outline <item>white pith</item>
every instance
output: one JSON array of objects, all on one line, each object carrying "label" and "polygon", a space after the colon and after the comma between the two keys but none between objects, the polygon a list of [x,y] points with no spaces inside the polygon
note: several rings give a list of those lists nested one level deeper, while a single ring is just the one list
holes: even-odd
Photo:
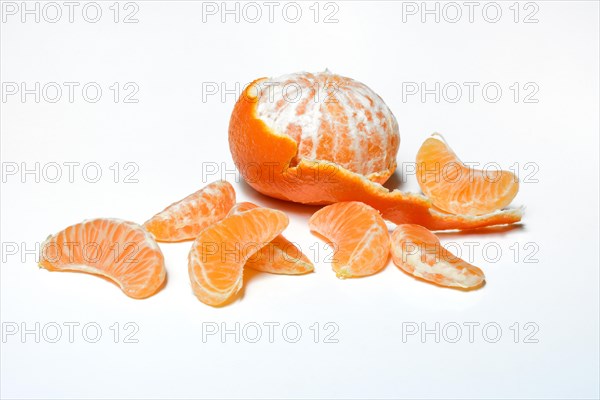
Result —
[{"label": "white pith", "polygon": [[419,249],[415,252],[410,254],[405,254],[401,255],[404,263],[408,264],[414,268],[413,275],[427,280],[431,280],[431,275],[435,275],[438,274],[443,276],[450,282],[457,286],[465,288],[471,287],[479,283],[479,277],[469,274],[466,268],[462,269],[457,268],[456,266],[443,260],[438,260],[432,265],[422,261],[421,257],[422,253]]},{"label": "white pith", "polygon": [[[308,79],[305,73],[290,74],[259,82],[260,92],[257,108],[258,117],[277,134],[286,134],[290,125],[296,125],[300,130],[299,147],[299,157],[312,161],[317,160],[317,149],[320,139],[319,130],[322,120],[337,126],[341,121],[332,119],[327,110],[325,102],[333,99],[326,82],[322,84],[320,80],[335,75],[327,72],[311,75],[314,79],[307,84],[299,79]],[[340,103],[348,122],[344,125],[348,130],[351,139],[352,165],[342,165],[348,169],[364,175],[378,174],[386,171],[395,160],[396,155],[387,144],[392,135],[398,136],[398,125],[394,116],[383,100],[372,90],[360,82],[349,80],[349,87],[341,87],[336,91],[334,100]],[[368,155],[364,149],[373,137],[378,137],[383,147],[378,156]],[[298,107],[306,101],[306,111],[298,116]],[[363,105],[366,110],[358,109],[350,103],[350,99]],[[282,101],[289,103],[287,107],[278,108],[278,103]],[[303,145],[312,142],[313,144],[309,151],[305,151]],[[366,111],[371,111],[372,121],[368,120]],[[358,128],[359,124],[364,124],[364,132]],[[384,116],[381,120],[377,117],[378,112]],[[316,96],[312,93],[311,89],[316,89]],[[382,125],[384,122],[388,125],[385,130]],[[339,144],[334,142],[331,146],[335,147]],[[296,99],[299,89],[301,95]]]}]

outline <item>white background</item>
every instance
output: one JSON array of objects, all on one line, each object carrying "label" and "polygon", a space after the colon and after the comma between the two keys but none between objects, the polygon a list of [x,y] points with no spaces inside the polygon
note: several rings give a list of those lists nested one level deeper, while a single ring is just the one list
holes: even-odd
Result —
[{"label": "white background", "polygon": [[[18,83],[79,82],[72,104],[66,91],[57,103],[12,95],[1,100],[2,171],[15,165],[32,168],[50,163],[80,162],[71,184],[66,166],[58,184],[32,175],[4,175],[1,198],[2,223],[1,316],[3,328],[63,325],[62,336],[57,344],[31,334],[6,336],[1,344],[1,396],[6,398],[323,397],[363,398],[448,397],[496,398],[517,397],[597,398],[599,394],[598,321],[598,109],[598,2],[537,2],[536,23],[524,23],[522,18],[536,9],[521,2],[519,22],[515,23],[512,2],[499,3],[503,14],[496,24],[484,20],[481,2],[469,23],[468,9],[460,3],[463,18],[451,24],[452,9],[436,23],[433,16],[404,15],[402,2],[337,2],[336,23],[322,23],[326,13],[323,2],[317,24],[310,3],[301,3],[302,17],[296,24],[285,21],[278,7],[270,24],[265,5],[260,22],[220,20],[220,14],[203,16],[202,2],[137,1],[137,23],[113,23],[112,2],[101,4],[103,15],[97,24],[84,21],[80,4],[69,24],[66,6],[58,23],[5,13],[1,31],[1,81]],[[364,279],[338,281],[327,262],[323,243],[309,233],[307,219],[316,208],[285,203],[259,195],[234,176],[226,133],[235,95],[206,95],[207,86],[224,84],[229,90],[259,77],[325,69],[363,81],[381,95],[397,117],[402,137],[398,161],[411,163],[422,141],[434,131],[441,132],[464,161],[496,162],[506,169],[518,163],[522,185],[514,204],[527,207],[521,228],[504,231],[440,234],[443,244],[460,244],[466,259],[466,241],[477,244],[472,261],[486,272],[487,285],[470,293],[430,286],[403,273],[390,262],[383,272]],[[316,273],[300,277],[253,274],[247,280],[242,298],[219,310],[200,303],[191,293],[187,269],[188,243],[160,245],[166,257],[169,284],[155,296],[141,302],[126,297],[116,286],[86,274],[52,273],[36,268],[36,256],[25,251],[66,226],[93,217],[116,217],[142,222],[174,201],[223,176],[202,173],[216,164],[237,189],[238,198],[287,211],[291,221],[285,234],[315,260]],[[402,95],[409,82],[426,83],[428,88],[453,82],[478,82],[473,103],[465,92],[459,101]],[[273,344],[268,341],[266,326],[258,343],[215,335],[202,340],[203,325],[226,323],[228,328],[253,323],[277,322]],[[138,103],[113,102],[112,83],[136,83]],[[402,337],[409,323],[447,329],[437,344],[434,335]],[[104,91],[98,103],[87,102],[81,95],[82,85],[96,81]],[[87,182],[80,169],[85,163],[99,163],[103,175],[97,184]],[[298,343],[287,343],[280,326],[293,321],[303,329]],[[103,329],[98,343],[87,343],[80,328],[91,321]],[[481,86],[494,81],[504,90],[495,104],[482,97]],[[417,192],[415,176],[394,176],[389,186]],[[324,323],[338,324],[337,343],[324,343]],[[124,323],[136,323],[138,343],[124,343]],[[537,84],[536,103],[524,103],[526,82]],[[125,183],[125,162],[137,164],[136,183]],[[480,328],[488,322],[501,327],[503,334],[495,344],[493,327],[485,337]],[[481,250],[488,242],[502,249],[498,261]],[[538,343],[525,343],[527,322],[540,329],[532,338]],[[527,162],[538,166],[531,182],[524,182]],[[64,323],[79,322],[71,344]],[[454,324],[462,325],[462,338],[451,344]],[[522,91],[516,104],[510,87],[518,81]],[[480,323],[469,343],[467,322]],[[312,324],[320,323],[319,343],[314,343]],[[117,161],[122,171],[116,182],[111,166]],[[109,328],[120,323],[118,344]],[[121,17],[134,10],[120,5]],[[514,323],[520,323],[517,344],[514,335]],[[530,262],[525,257],[537,248]]]}]

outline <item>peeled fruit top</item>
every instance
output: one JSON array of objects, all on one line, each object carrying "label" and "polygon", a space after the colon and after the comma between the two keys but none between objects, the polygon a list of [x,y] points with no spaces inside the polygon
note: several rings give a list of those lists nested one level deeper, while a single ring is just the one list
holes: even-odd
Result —
[{"label": "peeled fruit top", "polygon": [[296,73],[268,79],[258,82],[260,93],[257,106],[257,117],[277,134],[286,135],[294,139],[298,146],[297,153],[291,161],[291,166],[297,165],[301,159],[327,161],[333,162],[351,171],[365,176],[370,180],[381,183],[385,182],[396,168],[396,158],[400,141],[397,121],[389,108],[375,92],[365,85],[355,80],[325,71],[318,73]]}]

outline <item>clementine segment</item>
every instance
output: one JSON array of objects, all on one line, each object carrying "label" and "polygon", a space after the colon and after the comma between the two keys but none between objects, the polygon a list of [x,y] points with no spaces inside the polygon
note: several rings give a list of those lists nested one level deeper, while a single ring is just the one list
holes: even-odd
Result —
[{"label": "clementine segment", "polygon": [[50,271],[71,271],[84,272],[105,277],[116,283],[126,295],[137,299],[149,297],[158,291],[165,280],[166,274],[162,252],[153,238],[145,229],[135,223],[114,219],[94,219],[70,226],[54,235],[50,236],[42,245],[39,266]]},{"label": "clementine segment", "polygon": [[284,230],[288,223],[288,217],[280,211],[263,208],[256,208],[226,218],[208,227],[201,232],[193,243],[189,256],[189,274],[193,291],[199,300],[209,305],[214,306],[222,305],[232,299],[243,286],[243,269],[246,262],[251,256],[276,237]]},{"label": "clementine segment", "polygon": [[479,215],[490,213],[508,206],[517,194],[519,186],[517,177],[510,171],[486,171],[469,168],[464,165],[448,145],[441,137],[429,137],[419,149],[416,160],[418,181],[422,190],[431,200],[435,206],[443,210],[454,214]]},{"label": "clementine segment", "polygon": [[309,220],[309,228],[324,237],[334,244],[335,251],[332,265],[334,270],[339,278],[361,277],[374,274],[384,268],[388,260],[390,241],[387,226],[377,210],[363,203],[357,202],[345,202],[334,204],[323,208],[316,212]]},{"label": "clementine segment", "polygon": [[425,228],[419,225],[403,224],[396,227],[391,236],[391,250],[393,262],[404,271],[414,276],[442,286],[464,288],[468,289],[480,286],[485,279],[483,271],[461,259],[442,247],[437,236]]},{"label": "clementine segment", "polygon": [[[297,275],[314,271],[314,266],[310,260],[302,253],[300,249],[282,235],[278,235],[277,237],[263,247],[246,261],[245,267],[249,267],[258,271],[276,274],[280,274]],[[228,215],[236,215],[258,207],[257,205],[248,202],[237,203],[230,211]]]},{"label": "clementine segment", "polygon": [[225,181],[218,181],[211,184],[179,201],[172,204],[144,223],[144,227],[155,236],[157,241],[174,242],[194,239],[203,229],[224,218],[235,203],[235,192],[231,184]]},{"label": "clementine segment", "polygon": [[[421,195],[388,190],[377,183],[386,179],[396,165],[391,161],[396,155],[394,128],[380,141],[366,147],[372,149],[358,159],[360,164],[368,164],[363,169],[344,161],[346,156],[335,157],[320,148],[330,147],[332,151],[347,154],[348,160],[358,156],[354,152],[360,140],[346,140],[352,136],[338,134],[347,128],[335,128],[335,135],[325,135],[332,126],[348,124],[348,114],[365,115],[369,112],[372,119],[383,106],[369,94],[375,105],[362,111],[357,104],[360,100],[348,101],[341,95],[344,109],[330,115],[331,121],[323,121],[323,95],[316,99],[320,105],[305,109],[263,104],[270,93],[263,88],[268,79],[263,78],[255,81],[247,87],[238,100],[231,115],[229,130],[229,143],[233,159],[246,182],[256,190],[266,195],[285,200],[308,204],[327,204],[349,201],[361,201],[380,211],[384,217],[398,224],[407,223],[416,223],[433,230],[456,229],[466,229],[518,222],[523,214],[521,210],[508,210],[477,216],[448,213],[435,209],[429,199]],[[300,136],[280,118],[294,120],[300,110],[302,132]],[[384,132],[393,125],[391,118],[381,111],[379,129]],[[293,78],[284,78],[277,80],[283,82],[297,82],[302,88],[307,85],[301,83],[303,75]],[[379,151],[387,155],[375,157],[376,161],[370,167],[366,157],[371,157]],[[315,135],[321,138],[321,132],[327,145],[315,147]],[[281,93],[281,98],[275,97],[277,104],[290,99]],[[360,92],[356,85],[351,84],[348,90]],[[284,110],[278,118],[272,108]],[[329,101],[334,101],[339,90],[330,95]],[[346,82],[341,78],[330,78],[337,82]]]}]

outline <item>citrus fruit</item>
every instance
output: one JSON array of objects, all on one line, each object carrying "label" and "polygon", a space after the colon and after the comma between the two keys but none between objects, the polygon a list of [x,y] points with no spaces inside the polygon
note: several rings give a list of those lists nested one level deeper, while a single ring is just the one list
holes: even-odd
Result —
[{"label": "citrus fruit", "polygon": [[374,274],[385,267],[389,255],[390,241],[387,226],[377,210],[363,203],[357,202],[342,202],[324,207],[313,214],[309,221],[309,228],[334,244],[334,252],[332,266],[338,278],[345,278],[366,276]]},{"label": "citrus fruit", "polygon": [[189,265],[189,274],[193,291],[199,300],[207,304],[214,306],[222,305],[234,297],[243,286],[243,268],[247,260],[262,247],[271,241],[284,230],[288,223],[288,217],[282,212],[265,208],[256,208],[238,214],[229,216],[201,231],[194,242],[188,257]]},{"label": "citrus fruit", "polygon": [[146,298],[157,292],[165,280],[166,274],[162,252],[153,238],[145,229],[135,223],[116,219],[94,219],[70,226],[54,235],[50,236],[41,246],[40,266],[50,271],[71,271],[84,272],[102,276],[109,279],[117,284],[125,294],[133,298]]},{"label": "citrus fruit", "polygon": [[419,184],[422,190],[431,200],[433,204],[443,210],[454,214],[481,215],[501,209],[509,205],[516,195],[519,187],[518,180],[512,172],[495,170],[486,171],[470,168],[464,165],[440,135],[435,135],[424,142],[418,152],[416,159],[417,175]]},{"label": "citrus fruit", "polygon": [[278,133],[284,134],[293,139],[297,145],[297,152],[290,162],[294,166],[300,159],[317,160],[327,160],[382,184],[392,174],[396,167],[396,157],[400,141],[397,122],[392,112],[384,102],[373,90],[358,81],[325,71],[321,73],[304,73],[287,75],[270,81],[272,85],[264,88],[264,95],[258,98],[257,112],[261,119]]},{"label": "citrus fruit", "polygon": [[328,204],[347,201],[361,201],[380,211],[385,218],[396,223],[417,223],[434,230],[453,229],[465,229],[518,222],[521,218],[522,210],[506,210],[480,216],[456,215],[435,209],[428,198],[419,194],[404,193],[398,190],[390,191],[379,184],[387,179],[394,169],[399,140],[396,121],[381,99],[363,84],[327,72],[319,74],[300,73],[273,79],[261,78],[248,85],[237,101],[231,116],[229,128],[229,143],[233,159],[244,180],[256,190],[266,195],[284,200],[308,204]]},{"label": "citrus fruit", "polygon": [[[300,249],[282,235],[279,235],[259,250],[246,261],[245,267],[249,267],[258,271],[279,274],[298,275],[314,271],[313,263],[302,253]],[[228,215],[236,215],[258,207],[257,205],[249,202],[242,202],[233,206]]]},{"label": "citrus fruit", "polygon": [[442,286],[465,288],[472,288],[480,286],[485,279],[483,271],[454,255],[442,246],[437,236],[422,226],[410,224],[397,225],[391,236],[391,251],[394,264],[409,274]]},{"label": "citrus fruit", "polygon": [[174,242],[194,239],[203,229],[224,218],[235,203],[235,192],[231,184],[225,181],[218,181],[208,185],[202,189],[169,206],[144,223],[144,227],[155,236],[156,240],[166,242]]}]

